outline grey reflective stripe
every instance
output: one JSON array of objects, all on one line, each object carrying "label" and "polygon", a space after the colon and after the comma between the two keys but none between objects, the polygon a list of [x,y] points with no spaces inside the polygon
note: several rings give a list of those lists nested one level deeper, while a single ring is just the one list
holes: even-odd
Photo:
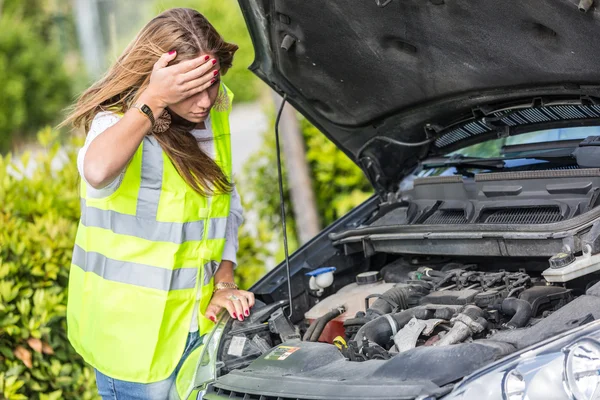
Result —
[{"label": "grey reflective stripe", "polygon": [[107,280],[148,288],[166,291],[186,289],[194,289],[196,284],[197,268],[183,268],[171,270],[142,264],[120,261],[108,258],[99,253],[93,252],[87,252],[78,246],[75,246],[73,253],[73,264],[87,272],[93,273]]},{"label": "grey reflective stripe", "polygon": [[216,261],[210,261],[204,264],[204,285],[208,285],[212,277],[213,277],[217,270],[219,266]]},{"label": "grey reflective stripe", "polygon": [[154,137],[148,135],[143,142],[142,160],[141,179],[141,183],[138,195],[136,215],[141,218],[150,219],[156,219],[162,187],[163,171],[163,165],[162,148]]},{"label": "grey reflective stripe", "polygon": [[207,234],[209,239],[221,239],[226,237],[227,218],[211,218],[208,223],[208,230]]},{"label": "grey reflective stripe", "polygon": [[[117,234],[132,236],[152,241],[163,242],[169,242],[179,244],[189,241],[199,241],[203,239],[204,231],[204,221],[198,221],[181,223],[173,222],[164,222],[139,218],[135,216],[121,213],[111,210],[104,210],[92,207],[87,207],[86,202],[83,198],[81,201],[81,221],[84,226],[108,229]],[[214,218],[208,220],[209,226],[208,239],[220,239],[225,238],[226,230],[227,218]]]}]

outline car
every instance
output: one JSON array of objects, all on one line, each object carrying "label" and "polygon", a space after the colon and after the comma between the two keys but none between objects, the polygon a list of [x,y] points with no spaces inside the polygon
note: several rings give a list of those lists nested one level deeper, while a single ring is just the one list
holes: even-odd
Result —
[{"label": "car", "polygon": [[599,55],[600,21],[592,1],[562,0],[482,0],[238,0],[254,44],[255,60],[250,69],[316,126],[364,171],[376,194],[330,226],[290,256],[289,269],[282,263],[251,288],[258,300],[250,318],[242,322],[223,316],[207,339],[194,381],[205,399],[480,399],[565,399],[588,400],[600,398],[600,80]]}]

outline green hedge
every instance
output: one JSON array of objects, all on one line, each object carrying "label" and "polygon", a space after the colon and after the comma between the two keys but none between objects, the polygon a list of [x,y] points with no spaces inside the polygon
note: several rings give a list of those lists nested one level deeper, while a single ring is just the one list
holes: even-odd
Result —
[{"label": "green hedge", "polygon": [[[52,168],[52,159],[61,159],[55,133],[47,128],[38,135],[40,142],[48,152],[35,158],[26,153],[20,160],[13,160],[9,157],[0,158],[0,286],[0,398],[13,399],[93,399],[97,397],[93,372],[73,350],[66,337],[66,292],[69,268],[79,212],[78,181],[74,150],[62,157],[66,162],[63,168]],[[37,167],[33,173],[27,176],[19,165],[27,166],[34,162]]]}]

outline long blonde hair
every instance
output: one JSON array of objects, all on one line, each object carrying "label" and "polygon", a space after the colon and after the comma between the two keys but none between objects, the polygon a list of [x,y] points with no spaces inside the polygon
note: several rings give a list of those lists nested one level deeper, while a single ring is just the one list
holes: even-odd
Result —
[{"label": "long blonde hair", "polygon": [[[234,54],[239,49],[237,45],[226,42],[204,16],[196,10],[184,8],[176,8],[165,11],[150,21],[139,33],[104,76],[82,94],[61,126],[72,124],[75,128],[84,127],[87,132],[95,115],[99,112],[109,110],[125,113],[135,102],[148,85],[153,66],[162,54],[172,50],[177,50],[177,57],[170,65],[197,57],[202,54],[211,54],[220,60],[220,75],[224,75],[231,66]],[[229,193],[232,189],[232,183],[216,162],[199,148],[196,138],[189,132],[189,127],[178,123],[176,117],[167,132],[154,135],[184,180],[198,193],[207,196],[217,193]]]}]

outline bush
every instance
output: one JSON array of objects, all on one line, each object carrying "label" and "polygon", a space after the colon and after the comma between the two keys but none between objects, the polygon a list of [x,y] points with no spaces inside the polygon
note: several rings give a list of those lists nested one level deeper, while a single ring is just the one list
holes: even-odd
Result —
[{"label": "bush", "polygon": [[[29,153],[12,163],[10,156],[0,159],[0,237],[0,398],[13,399],[97,399],[93,372],[73,350],[66,337],[66,292],[69,268],[79,214],[78,179],[74,151],[67,152],[64,166],[58,169],[54,163],[61,159],[60,148],[54,141],[56,133],[47,128],[39,134],[39,141],[47,151],[32,161]],[[33,162],[37,168],[31,168]]]},{"label": "bush", "polygon": [[12,18],[6,13],[0,20],[2,31],[0,38],[0,104],[0,154],[9,150],[13,139],[34,134],[43,126],[56,121],[63,107],[71,100],[71,84],[63,66],[63,57],[55,47],[44,41],[31,22]]}]

